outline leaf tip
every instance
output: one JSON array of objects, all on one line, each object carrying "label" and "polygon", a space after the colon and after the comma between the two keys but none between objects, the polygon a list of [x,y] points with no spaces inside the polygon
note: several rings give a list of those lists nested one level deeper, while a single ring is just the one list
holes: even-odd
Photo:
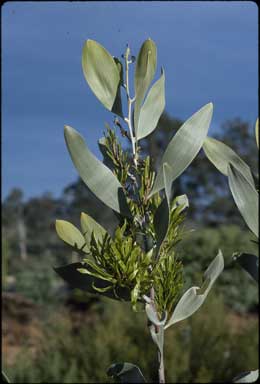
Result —
[{"label": "leaf tip", "polygon": [[64,133],[65,135],[73,132],[75,130],[73,128],[68,125],[64,125]]},{"label": "leaf tip", "polygon": [[81,212],[80,217],[81,218],[83,218],[87,216],[84,212]]},{"label": "leaf tip", "polygon": [[92,39],[88,39],[85,41],[85,45],[90,45],[94,43],[97,43]]},{"label": "leaf tip", "polygon": [[58,219],[55,220],[55,226],[57,230],[57,226],[58,228],[61,224],[62,220]]},{"label": "leaf tip", "polygon": [[62,230],[62,226],[64,222],[64,220],[58,220],[58,218],[55,222],[55,228],[58,235],[58,236],[62,238],[62,234],[61,236]]}]

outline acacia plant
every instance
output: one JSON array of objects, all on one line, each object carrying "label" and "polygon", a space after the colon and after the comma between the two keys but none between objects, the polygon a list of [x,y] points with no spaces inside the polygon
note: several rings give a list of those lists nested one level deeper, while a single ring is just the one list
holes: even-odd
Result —
[{"label": "acacia plant", "polygon": [[[208,158],[220,172],[228,177],[228,182],[230,190],[236,205],[240,212],[247,226],[253,235],[255,237],[251,240],[259,245],[259,196],[257,191],[252,173],[249,166],[229,147],[225,144],[213,138],[207,137],[204,143],[203,148],[205,153]],[[259,261],[256,255],[243,252],[233,252],[233,260],[236,261],[258,284],[259,266]],[[241,373],[232,381],[236,383],[249,383],[254,382],[258,379],[259,373],[258,369]],[[256,143],[259,149],[259,124],[257,119],[255,126]]]},{"label": "acacia plant", "polygon": [[[81,230],[65,220],[56,220],[56,230],[60,238],[80,254],[81,261],[56,268],[56,272],[73,287],[106,296],[112,299],[130,301],[133,311],[146,310],[151,337],[158,349],[158,375],[160,383],[165,383],[163,349],[165,331],[174,324],[191,316],[203,303],[214,282],[224,267],[223,255],[220,250],[205,272],[201,287],[191,287],[183,295],[183,266],[176,250],[176,244],[181,241],[185,232],[184,219],[189,205],[187,195],[175,196],[174,191],[174,182],[183,172],[197,155],[206,139],[212,116],[213,108],[212,103],[208,103],[190,117],[181,127],[168,144],[157,172],[152,171],[152,159],[143,155],[139,142],[155,129],[165,106],[165,74],[162,68],[159,78],[151,85],[156,73],[157,61],[157,50],[154,42],[150,38],[143,43],[136,59],[131,54],[129,45],[121,58],[112,57],[103,46],[92,40],[87,40],[83,46],[82,65],[85,79],[98,100],[113,114],[113,126],[106,124],[106,131],[98,142],[99,148],[103,156],[103,162],[97,159],[89,150],[83,138],[75,129],[66,125],[64,131],[66,144],[72,160],[80,176],[89,189],[107,206],[111,208],[117,221],[117,229],[104,228],[87,213],[82,213],[80,218]],[[114,363],[107,371],[108,375],[122,382],[146,382],[137,364],[123,363]],[[118,137],[131,143],[131,153],[125,149]],[[134,85],[130,87],[130,72],[134,66]],[[134,96],[130,94],[133,87]]]}]

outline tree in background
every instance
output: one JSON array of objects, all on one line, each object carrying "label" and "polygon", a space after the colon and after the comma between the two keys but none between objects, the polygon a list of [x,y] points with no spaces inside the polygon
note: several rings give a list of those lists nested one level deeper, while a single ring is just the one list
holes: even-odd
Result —
[{"label": "tree in background", "polygon": [[[208,163],[204,152],[202,150],[190,165],[181,179],[177,179],[175,183],[175,189],[177,194],[182,194],[188,191],[190,198],[190,203],[189,218],[204,225],[216,226],[217,225],[231,223],[244,227],[244,224],[237,212],[232,201],[230,192],[227,186],[225,177],[221,173],[216,173],[212,164]],[[241,153],[242,158],[248,163],[253,173],[255,180],[258,180],[257,159],[257,152],[250,124],[238,118],[224,122],[219,128],[215,137],[233,148],[236,152]],[[153,163],[154,169],[157,169],[168,142],[174,135],[181,125],[182,121],[178,119],[170,117],[167,113],[163,113],[158,123],[156,130],[143,140],[141,144],[145,152],[152,153]]]},{"label": "tree in background", "polygon": [[19,252],[20,259],[24,261],[27,260],[27,229],[25,221],[23,195],[22,189],[14,188],[7,197],[4,203],[4,208],[3,212],[2,221],[4,229],[4,235],[6,236],[6,240],[10,243],[13,252]]},{"label": "tree in background", "polygon": [[[9,273],[13,274],[25,268],[22,262],[19,240],[16,223],[18,215],[22,213],[23,221],[26,227],[26,248],[32,274],[34,269],[31,262],[35,260],[35,266],[40,267],[41,263],[49,257],[53,265],[75,260],[75,256],[59,240],[53,230],[56,217],[70,218],[74,225],[78,225],[80,213],[85,211],[87,206],[90,214],[96,221],[101,223],[111,233],[116,225],[116,218],[112,211],[99,201],[79,177],[75,182],[65,187],[60,198],[55,200],[50,193],[24,201],[22,191],[18,189],[11,191],[2,204],[3,237],[8,241],[9,257]],[[247,250],[251,252],[254,245],[250,241],[250,234],[246,231],[240,235],[240,228],[244,228],[244,223],[232,201],[230,193],[225,176],[215,170],[214,166],[205,159],[205,155],[202,150],[188,168],[183,176],[175,180],[175,187],[176,193],[181,194],[188,190],[190,197],[190,208],[188,214],[189,223],[194,228],[210,226],[209,228],[194,232],[191,238],[191,242],[185,239],[183,257],[188,266],[189,264],[187,279],[194,269],[198,268],[198,256],[203,267],[206,267],[212,255],[222,243],[224,254],[230,255],[235,245],[241,250],[243,241]],[[217,138],[229,144],[237,153],[242,153],[244,159],[251,167],[253,175],[257,178],[257,161],[256,148],[250,124],[237,118],[226,122],[219,127]],[[229,290],[224,299],[229,306],[235,304],[235,309],[244,311],[250,308],[255,308],[257,296],[251,293],[254,289],[252,282],[248,281],[247,276],[240,276],[237,271],[231,269],[226,271],[225,277],[220,277],[220,290],[224,291],[232,280],[237,288]],[[159,120],[156,130],[140,142],[144,152],[150,151],[154,160],[153,165],[155,170],[159,163],[167,142],[171,139],[181,125],[181,121],[164,113]],[[211,247],[206,246],[206,240],[209,236]],[[203,208],[203,214],[196,208],[198,205]],[[242,293],[245,286],[247,286],[246,294]],[[236,279],[241,279],[240,284],[236,284]],[[197,257],[190,257],[191,251]],[[200,251],[203,247],[203,258]],[[45,255],[43,260],[39,255]]]}]

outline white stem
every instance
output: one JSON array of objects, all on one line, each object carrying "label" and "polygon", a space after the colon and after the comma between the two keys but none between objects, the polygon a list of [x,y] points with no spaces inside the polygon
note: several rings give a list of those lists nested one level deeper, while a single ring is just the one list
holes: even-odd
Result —
[{"label": "white stem", "polygon": [[135,98],[131,98],[130,96],[129,87],[129,64],[132,62],[128,60],[128,56],[130,51],[128,47],[125,55],[126,75],[126,82],[125,86],[126,90],[128,105],[128,117],[124,119],[125,121],[128,125],[130,135],[131,143],[132,143],[133,157],[135,165],[137,165],[136,150],[136,140],[134,136],[132,124],[132,115],[131,117],[132,111],[132,105],[135,100]]}]

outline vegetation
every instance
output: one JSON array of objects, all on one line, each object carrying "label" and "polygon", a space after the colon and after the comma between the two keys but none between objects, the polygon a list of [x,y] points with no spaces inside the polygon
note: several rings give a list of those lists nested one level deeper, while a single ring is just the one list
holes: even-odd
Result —
[{"label": "vegetation", "polygon": [[[125,66],[96,42],[88,40],[83,48],[83,69],[85,77],[93,92],[105,107],[117,115],[112,128],[107,124],[105,133],[98,143],[103,159],[103,164],[92,155],[79,133],[69,126],[65,126],[65,140],[72,159],[82,179],[67,187],[60,199],[53,199],[49,194],[24,202],[20,190],[13,190],[3,203],[5,288],[19,291],[46,310],[46,322],[42,329],[44,342],[39,345],[36,356],[32,356],[26,348],[17,359],[18,363],[10,374],[12,380],[18,382],[72,382],[85,382],[108,381],[105,371],[112,361],[132,361],[112,365],[107,372],[109,376],[126,383],[133,375],[138,382],[146,380],[156,382],[164,382],[164,361],[167,379],[174,382],[201,382],[229,380],[241,371],[256,365],[255,342],[252,336],[256,326],[240,330],[238,335],[232,333],[226,309],[231,308],[241,312],[253,311],[257,303],[256,288],[247,275],[242,276],[230,257],[234,251],[256,254],[256,246],[230,201],[230,193],[221,174],[217,174],[205,157],[205,152],[212,162],[209,147],[215,139],[206,139],[212,113],[212,104],[206,105],[183,124],[163,113],[165,76],[163,69],[160,78],[149,88],[156,69],[156,47],[150,39],[143,44],[136,61],[128,46],[124,56]],[[86,305],[91,327],[74,325],[69,313],[61,309],[68,301],[68,291],[50,268],[50,264],[64,266],[54,268],[69,284],[69,301],[76,305]],[[233,144],[239,148],[241,144],[238,138],[251,142],[247,124],[236,120],[226,123],[232,133],[235,126],[242,135],[236,135]],[[128,73],[135,60],[135,97],[130,98]],[[258,177],[250,144],[249,149],[244,155],[252,166],[251,185]],[[209,290],[223,268],[223,257],[220,248],[224,251],[225,270],[218,280],[215,291],[219,296],[214,298]],[[127,116],[122,113],[121,89],[126,92]],[[185,320],[201,306],[209,293],[209,302],[191,319]],[[149,340],[149,332],[158,349],[159,367],[155,366],[156,350]],[[54,320],[50,309],[55,307],[61,310],[60,319]],[[69,247],[61,244],[55,235],[53,223],[56,217],[63,217],[55,223],[57,234]],[[204,141],[204,148],[180,179],[179,175],[184,171],[197,154]],[[243,211],[250,229],[255,225],[247,214]],[[164,344],[163,334],[169,327],[169,337]],[[98,294],[116,299],[116,303],[102,298]],[[123,301],[130,301],[134,315]],[[100,81],[106,68],[107,81]],[[14,284],[8,284],[8,276],[14,277]],[[148,326],[145,330],[145,312],[148,318]],[[234,224],[226,220],[227,211]],[[125,143],[119,141],[118,130]],[[185,194],[189,190],[190,204]],[[182,146],[183,152],[177,150]]]},{"label": "vegetation", "polygon": [[[145,317],[144,313],[133,313],[127,304],[118,303],[103,299],[81,315],[79,320],[69,312],[63,310],[51,316],[45,324],[41,341],[38,345],[38,351],[33,355],[28,347],[24,348],[16,358],[15,366],[9,368],[7,372],[12,382],[21,383],[54,382],[77,383],[111,382],[106,373],[107,366],[120,355],[123,360],[132,362],[139,365],[148,382],[157,382],[157,369],[154,363],[156,356],[156,349],[150,341],[149,331],[144,326]],[[251,366],[256,366],[258,360],[256,331],[257,333],[257,320],[234,333],[234,324],[235,318],[226,316],[227,310],[221,298],[211,293],[205,305],[194,316],[179,324],[174,329],[170,328],[165,343],[166,373],[169,382],[191,382],[195,383],[220,382],[227,382],[241,370],[246,370]]]}]

